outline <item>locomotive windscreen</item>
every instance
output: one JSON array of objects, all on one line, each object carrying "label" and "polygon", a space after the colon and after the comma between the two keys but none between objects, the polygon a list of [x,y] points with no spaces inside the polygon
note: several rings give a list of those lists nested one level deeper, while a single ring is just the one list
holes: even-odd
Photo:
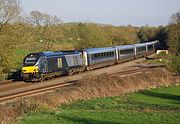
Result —
[{"label": "locomotive windscreen", "polygon": [[40,57],[39,54],[35,53],[37,54],[30,54],[25,57],[24,61],[24,65],[27,66],[34,66],[37,62]]}]

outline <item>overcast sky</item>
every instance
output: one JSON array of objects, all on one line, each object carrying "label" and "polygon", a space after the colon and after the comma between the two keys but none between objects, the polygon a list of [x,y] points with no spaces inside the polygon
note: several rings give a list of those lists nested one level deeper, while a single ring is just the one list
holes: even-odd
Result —
[{"label": "overcast sky", "polygon": [[60,18],[61,18],[63,22],[91,22],[108,24],[119,25],[128,25],[130,24],[136,26],[143,26],[147,24],[151,26],[167,25],[170,19],[170,16],[178,11],[180,11],[180,0],[21,0],[22,2],[23,9],[25,13],[29,14],[29,12],[33,10],[37,10],[41,12],[46,12],[51,15],[55,15]]}]

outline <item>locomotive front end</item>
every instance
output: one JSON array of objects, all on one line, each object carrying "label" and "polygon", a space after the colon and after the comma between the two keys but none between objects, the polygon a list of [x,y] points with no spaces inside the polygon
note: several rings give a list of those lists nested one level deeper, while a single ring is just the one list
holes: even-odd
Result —
[{"label": "locomotive front end", "polygon": [[29,74],[29,73],[33,74],[38,73],[38,67],[36,66],[26,66],[28,67],[23,67],[22,69],[22,73],[25,74]]},{"label": "locomotive front end", "polygon": [[24,59],[24,63],[23,64],[21,76],[23,77],[24,81],[39,81],[41,78],[39,72],[38,61],[39,57],[38,54],[31,54],[27,55]]}]

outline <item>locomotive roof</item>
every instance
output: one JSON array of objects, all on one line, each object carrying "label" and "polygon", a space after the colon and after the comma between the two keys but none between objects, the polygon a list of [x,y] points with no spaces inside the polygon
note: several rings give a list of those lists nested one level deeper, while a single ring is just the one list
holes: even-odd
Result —
[{"label": "locomotive roof", "polygon": [[63,55],[75,54],[79,54],[81,52],[79,51],[54,51],[56,52],[52,51],[48,51],[46,52],[42,52],[42,55],[45,56],[50,56]]},{"label": "locomotive roof", "polygon": [[88,53],[93,53],[91,54],[95,53],[99,53],[106,52],[114,51],[116,49],[112,47],[104,47],[102,48],[94,48],[84,49],[84,51]]},{"label": "locomotive roof", "polygon": [[81,52],[79,51],[48,51],[46,52],[32,53],[29,54],[25,57],[31,57],[36,56],[37,58],[41,56],[48,56],[46,57],[50,56],[54,56],[65,55],[74,54],[78,54]]}]

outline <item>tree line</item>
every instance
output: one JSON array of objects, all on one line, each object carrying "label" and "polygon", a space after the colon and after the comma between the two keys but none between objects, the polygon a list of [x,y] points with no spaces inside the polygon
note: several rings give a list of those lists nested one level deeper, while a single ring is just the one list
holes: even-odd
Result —
[{"label": "tree line", "polygon": [[165,26],[154,27],[148,26],[137,27],[129,25],[127,26],[117,26],[101,24],[91,23],[64,23],[61,19],[56,16],[47,14],[49,13],[40,12],[36,10],[32,11],[27,15],[23,14],[23,9],[19,0],[0,0],[0,73],[6,73],[15,68],[21,67],[23,58],[27,53],[31,52],[35,52],[55,50],[62,50],[79,49],[99,47],[112,46],[119,45],[132,44],[141,42],[145,42],[153,40],[159,40],[161,45],[161,49],[169,49],[175,58],[179,57],[180,51],[180,22],[180,12],[178,12],[171,17],[169,25]]}]

